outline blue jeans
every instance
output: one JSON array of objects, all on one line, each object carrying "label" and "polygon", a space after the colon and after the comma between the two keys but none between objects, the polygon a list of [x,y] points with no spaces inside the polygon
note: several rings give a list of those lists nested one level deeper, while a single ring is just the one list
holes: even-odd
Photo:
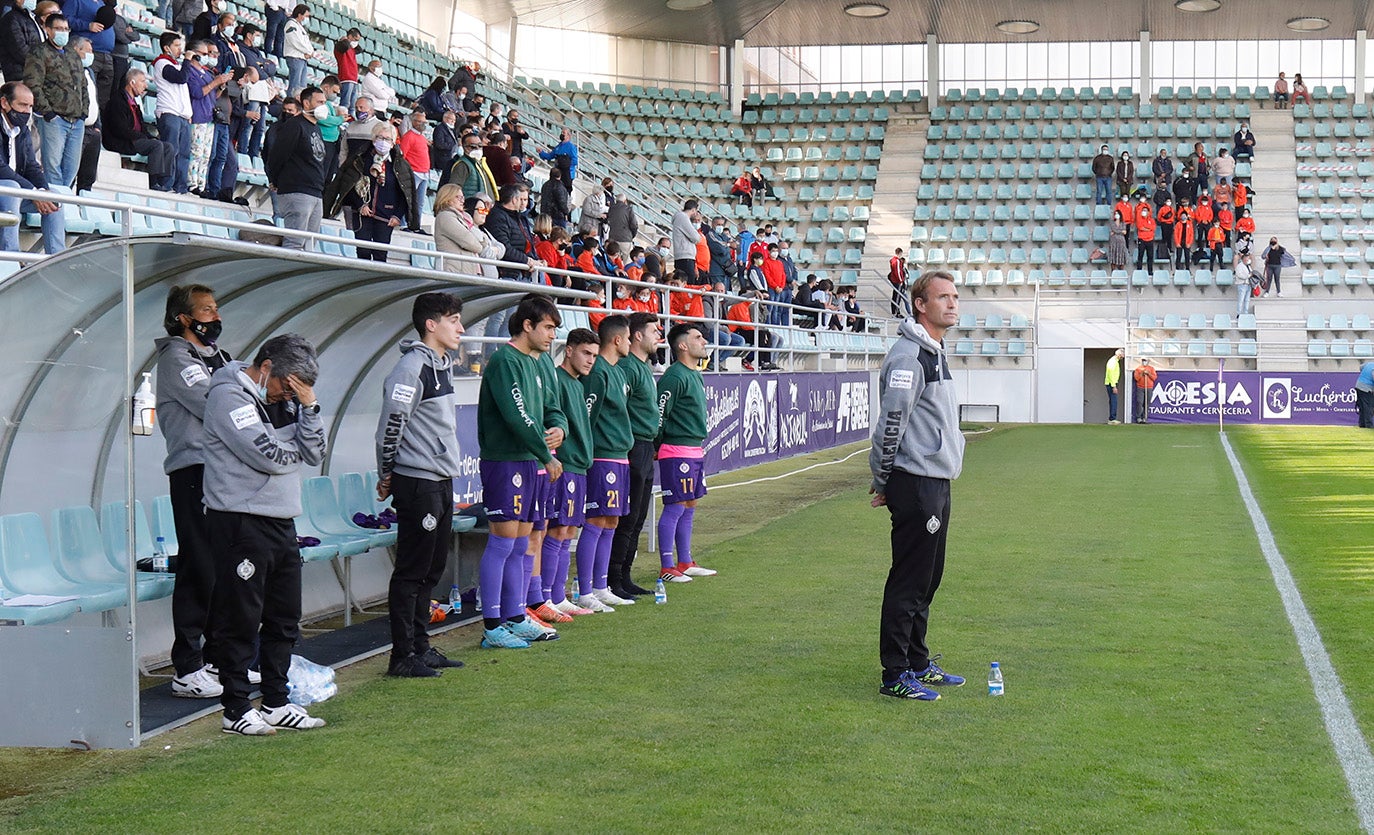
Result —
[{"label": "blue jeans", "polygon": [[422,222],[423,215],[428,208],[428,193],[429,178],[428,171],[424,173],[413,173],[416,194],[416,198],[419,208],[416,214],[417,222]]},{"label": "blue jeans", "polygon": [[158,114],[157,121],[160,138],[170,143],[175,152],[175,159],[173,164],[172,191],[184,194],[189,192],[189,167],[191,152],[191,124],[189,120],[170,113]]},{"label": "blue jeans", "polygon": [[1112,193],[1112,178],[1109,176],[1095,176],[1095,202],[1098,204],[1110,204]]},{"label": "blue jeans", "polygon": [[265,128],[265,107],[262,103],[252,102],[245,105],[247,113],[258,113],[261,117],[256,121],[244,118],[238,142],[239,151],[250,157],[258,157]]},{"label": "blue jeans", "polygon": [[[767,314],[766,319],[768,324],[779,325],[782,323],[782,311],[778,306],[770,305],[767,310]],[[782,291],[768,288],[768,297],[770,302],[780,302],[782,298]]]},{"label": "blue jeans", "polygon": [[264,50],[282,60],[284,49],[284,29],[287,19],[286,12],[270,8],[266,8],[266,31],[263,44]]},{"label": "blue jeans", "polygon": [[49,184],[71,187],[78,173],[85,127],[83,120],[69,120],[59,115],[51,119],[38,119],[42,138],[42,164]]},{"label": "blue jeans", "polygon": [[[63,209],[60,205],[58,211],[45,215],[41,215],[44,253],[54,254],[65,250],[65,217]],[[13,214],[37,212],[31,201],[8,197],[0,197],[0,211]],[[19,252],[19,226],[14,226],[0,227],[0,251]],[[0,186],[11,188],[22,187],[16,180],[0,180]]]},{"label": "blue jeans", "polygon": [[1247,278],[1243,278],[1237,273],[1235,277],[1235,286],[1238,294],[1237,305],[1237,315],[1243,315],[1249,312],[1249,306],[1253,291],[1252,286]]},{"label": "blue jeans", "polygon": [[359,92],[360,86],[358,81],[340,81],[341,87],[339,105],[351,114],[353,111]]},{"label": "blue jeans", "polygon": [[1113,386],[1107,384],[1106,388],[1109,401],[1109,421],[1114,421],[1118,420],[1118,395]]},{"label": "blue jeans", "polygon": [[295,96],[308,84],[308,67],[306,59],[289,57],[285,59],[288,69],[288,95]]},{"label": "blue jeans", "polygon": [[716,356],[712,364],[718,367],[746,345],[744,338],[738,334],[731,332],[726,326],[718,326],[715,330],[715,334],[712,343],[717,346],[715,350]]},{"label": "blue jeans", "polygon": [[[221,181],[228,155],[233,152],[230,141],[229,124],[215,124],[214,129],[214,137],[206,180],[205,195],[212,199],[217,196],[222,187]],[[234,183],[230,182],[231,188]]]},{"label": "blue jeans", "polygon": [[[780,302],[785,305],[791,305],[794,299],[794,295],[790,283],[780,294]],[[780,324],[787,326],[791,325],[791,308],[780,308]]]}]

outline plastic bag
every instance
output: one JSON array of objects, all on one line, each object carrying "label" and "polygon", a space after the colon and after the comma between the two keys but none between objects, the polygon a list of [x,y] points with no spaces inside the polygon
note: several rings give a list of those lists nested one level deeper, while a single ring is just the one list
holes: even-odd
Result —
[{"label": "plastic bag", "polygon": [[288,698],[291,703],[304,707],[317,702],[325,701],[337,693],[334,670],[330,667],[317,664],[293,653],[288,674]]}]

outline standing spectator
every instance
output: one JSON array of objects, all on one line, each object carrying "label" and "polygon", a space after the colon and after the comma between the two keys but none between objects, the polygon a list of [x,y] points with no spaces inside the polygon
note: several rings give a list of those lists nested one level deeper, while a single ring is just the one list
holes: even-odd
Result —
[{"label": "standing spectator", "polygon": [[98,106],[103,107],[108,99],[118,97],[130,67],[129,52],[129,45],[139,40],[138,33],[117,10],[117,6],[107,4],[100,14],[103,15],[105,10],[113,10],[113,46],[111,54],[112,62],[112,84],[107,98],[99,100]]},{"label": "standing spectator", "polygon": [[1194,144],[1194,150],[1188,159],[1191,163],[1201,191],[1208,191],[1210,187],[1211,168],[1203,143],[1199,141]]},{"label": "standing spectator", "polygon": [[1217,178],[1218,188],[1223,184],[1228,184],[1234,179],[1236,164],[1236,158],[1229,155],[1227,148],[1221,147],[1211,164],[1211,173]]},{"label": "standing spectator", "polygon": [[1110,271],[1123,270],[1129,257],[1127,239],[1130,227],[1125,221],[1120,210],[1113,211],[1113,216],[1109,224],[1109,237],[1107,249],[1107,257]]},{"label": "standing spectator", "polygon": [[[91,67],[96,83],[97,91],[96,106],[101,106],[108,100],[116,84],[113,55],[115,44],[115,5],[101,0],[63,0],[62,13],[68,21],[71,38],[83,37],[90,41],[93,49],[93,62]],[[26,74],[25,81],[31,81]]]},{"label": "standing spectator", "polygon": [[1289,101],[1289,83],[1286,79],[1284,72],[1279,72],[1278,77],[1274,84],[1273,91],[1273,99],[1276,109],[1287,109]]},{"label": "standing spectator", "polygon": [[1199,187],[1191,163],[1185,163],[1182,174],[1175,178],[1172,186],[1172,190],[1176,204],[1181,206],[1185,201],[1191,204],[1197,201]]},{"label": "standing spectator", "polygon": [[639,229],[639,223],[628,195],[622,193],[616,196],[615,201],[607,212],[607,223],[610,240],[619,243],[621,252],[630,252]]},{"label": "standing spectator", "polygon": [[[536,240],[526,212],[528,208],[528,187],[521,182],[501,188],[500,203],[493,208],[486,222],[486,230],[494,240],[504,246],[503,261],[524,267],[536,268],[546,265],[538,259],[535,249]],[[501,337],[509,335],[506,326],[511,311],[507,309],[492,314],[487,318],[484,335],[490,337]],[[533,277],[529,270],[502,268],[498,270],[498,277],[532,283]],[[483,353],[490,357],[495,345],[484,345]]]},{"label": "standing spectator", "polygon": [[1241,122],[1238,129],[1233,136],[1233,149],[1232,154],[1237,161],[1249,162],[1252,158],[1256,144],[1255,136],[1250,130],[1248,123]]},{"label": "standing spectator", "polygon": [[496,131],[500,131],[503,123],[503,106],[498,102],[494,102],[490,104],[487,117],[483,124],[483,130],[489,132]]},{"label": "standing spectator", "polygon": [[385,83],[385,73],[382,61],[375,59],[369,62],[367,72],[361,77],[361,94],[368,97],[372,103],[373,109],[378,118],[383,118],[392,110],[399,107],[399,101],[395,90]]},{"label": "standing spectator", "polygon": [[310,17],[309,6],[299,3],[293,10],[284,30],[284,58],[287,64],[289,76],[287,91],[287,96],[296,96],[308,83],[308,61],[314,51],[307,27]]},{"label": "standing spectator", "polygon": [[1175,221],[1177,214],[1171,198],[1166,198],[1164,203],[1156,210],[1157,234],[1163,253],[1166,264],[1170,261],[1169,252],[1173,242]]},{"label": "standing spectator", "polygon": [[1150,200],[1154,205],[1157,215],[1160,208],[1164,206],[1166,202],[1172,199],[1170,191],[1162,176],[1155,180],[1155,188]]},{"label": "standing spectator", "polygon": [[1234,282],[1237,292],[1237,316],[1249,313],[1250,300],[1257,291],[1262,280],[1254,271],[1252,255],[1253,247],[1252,234],[1242,232],[1238,237],[1233,253],[1233,266]]},{"label": "standing spectator", "polygon": [[529,134],[520,123],[519,112],[513,108],[507,112],[506,119],[502,126],[502,131],[511,137],[511,154],[513,158],[522,161],[522,167],[526,172],[531,164],[525,160],[524,142],[529,139]]},{"label": "standing spectator", "polygon": [[328,74],[321,82],[320,86],[326,97],[325,105],[316,109],[326,115],[320,116],[317,112],[317,122],[326,148],[325,183],[331,181],[337,173],[342,143],[342,129],[348,114],[338,103],[341,85],[336,76]]},{"label": "standing spectator", "polygon": [[355,27],[349,30],[344,38],[339,39],[334,46],[334,52],[341,89],[340,96],[340,106],[351,113],[358,97],[360,84],[357,51],[361,36],[360,30]]},{"label": "standing spectator", "polygon": [[541,189],[540,202],[540,209],[551,218],[554,225],[561,228],[567,228],[571,211],[570,195],[562,180],[562,171],[555,167],[550,169],[549,178]]},{"label": "standing spectator", "polygon": [[[752,345],[755,350],[748,355],[758,362],[760,371],[776,370],[780,367],[772,361],[773,355],[770,349],[774,347],[774,334],[759,325],[760,317],[754,302],[762,296],[756,289],[745,293],[745,298],[730,306],[726,319],[731,322],[730,328],[745,339],[746,345]],[[744,360],[743,367],[748,371],[756,370],[749,360]]]},{"label": "standing spectator", "polygon": [[1119,424],[1118,413],[1118,405],[1119,385],[1121,373],[1121,361],[1124,356],[1124,349],[1117,349],[1106,363],[1104,381],[1109,402],[1109,417],[1108,424],[1113,425]]},{"label": "standing spectator", "polygon": [[94,56],[90,41],[83,37],[72,38],[70,47],[80,56],[83,69],[82,73],[87,88],[88,112],[84,122],[81,153],[74,189],[79,193],[90,190],[95,183],[102,144],[102,133],[100,123],[101,114],[97,102],[97,93],[95,80],[92,68]]},{"label": "standing spectator", "polygon": [[162,33],[160,40],[162,54],[153,62],[153,74],[157,87],[155,112],[159,137],[170,144],[175,150],[173,168],[172,191],[183,195],[189,191],[188,179],[191,154],[191,127],[192,107],[188,83],[191,62],[183,60],[184,40],[181,35],[171,31]]},{"label": "standing spectator", "polygon": [[284,49],[285,41],[284,34],[287,21],[287,0],[264,0],[266,25],[265,39],[263,45],[264,50],[273,55],[280,61],[284,59]]},{"label": "standing spectator", "polygon": [[698,227],[701,219],[701,213],[696,199],[689,199],[684,202],[683,209],[674,215],[671,222],[671,245],[675,272],[686,285],[698,285],[696,259],[696,246],[701,237]]},{"label": "standing spectator", "polygon": [[1134,415],[1136,423],[1147,424],[1150,406],[1150,401],[1157,379],[1157,373],[1152,365],[1149,357],[1140,357],[1140,364],[1133,372],[1137,401]]},{"label": "standing spectator", "polygon": [[245,66],[251,66],[257,68],[259,77],[264,78],[270,78],[276,76],[277,64],[265,57],[262,47],[262,30],[252,23],[245,23],[238,26],[236,30],[238,36],[238,48],[243,57]]},{"label": "standing spectator", "polygon": [[233,13],[224,13],[219,15],[215,28],[209,39],[219,57],[219,61],[216,66],[219,72],[226,72],[236,68],[248,66],[248,59],[233,36],[238,31],[237,18]]},{"label": "standing spectator", "polygon": [[492,135],[488,143],[483,149],[483,157],[496,183],[498,189],[502,186],[515,183],[518,179],[512,159],[508,149],[510,139],[503,133],[498,133]]},{"label": "standing spectator", "polygon": [[30,52],[45,41],[43,28],[33,10],[36,6],[35,0],[14,0],[12,10],[0,18],[0,71],[7,81],[25,81],[25,63]]},{"label": "standing spectator", "polygon": [[218,22],[220,11],[220,0],[205,0],[205,9],[196,17],[190,36],[191,40],[207,40],[211,39]]},{"label": "standing spectator", "polygon": [[571,129],[563,128],[560,133],[560,142],[551,149],[539,153],[540,158],[552,162],[563,172],[565,185],[571,193],[578,169],[578,147],[573,143]]},{"label": "standing spectator", "polygon": [[1114,174],[1118,190],[1119,196],[1129,196],[1134,185],[1136,177],[1136,165],[1131,159],[1128,151],[1122,151],[1115,167]]},{"label": "standing spectator", "polygon": [[768,308],[765,320],[767,324],[780,326],[784,324],[783,319],[783,309],[779,306],[783,301],[783,296],[786,289],[786,271],[778,258],[779,248],[777,244],[769,244],[763,264],[764,277],[767,289],[767,297],[771,303]]},{"label": "standing spectator", "polygon": [[43,166],[49,184],[70,187],[75,180],[79,167],[85,121],[90,105],[81,59],[75,50],[67,48],[70,36],[68,21],[61,13],[54,13],[45,20],[46,43],[32,50],[26,62],[24,76],[33,96],[34,110],[39,116],[42,145]]},{"label": "standing spectator", "polygon": [[189,56],[187,84],[192,106],[191,131],[191,154],[187,180],[190,193],[211,198],[215,195],[206,193],[209,166],[214,144],[215,124],[215,106],[219,90],[231,77],[230,73],[215,74],[211,68],[217,65],[210,52],[210,41],[200,40],[191,44],[188,49]]},{"label": "standing spectator", "polygon": [[1277,297],[1282,297],[1281,286],[1281,272],[1284,267],[1292,267],[1297,265],[1296,259],[1282,246],[1278,244],[1277,238],[1273,237],[1261,255],[1265,266],[1264,289],[1264,297],[1269,297],[1271,290]]},{"label": "standing spectator", "polygon": [[1114,212],[1119,213],[1127,225],[1128,229],[1128,243],[1130,242],[1129,237],[1129,233],[1134,230],[1135,216],[1135,212],[1128,199],[1124,198],[1118,198],[1113,208]]},{"label": "standing spectator", "polygon": [[1369,360],[1362,364],[1355,384],[1358,419],[1358,428],[1374,428],[1374,360]]},{"label": "standing spectator", "polygon": [[1104,144],[1097,155],[1092,160],[1091,167],[1095,182],[1095,203],[1101,205],[1110,203],[1112,184],[1116,167],[1116,162],[1109,152],[1108,146]]},{"label": "standing spectator", "polygon": [[[301,111],[299,115],[282,120],[275,128],[265,161],[266,174],[277,195],[277,206],[285,228],[319,233],[323,205],[325,146],[317,124],[316,108],[325,103],[324,93],[314,86],[303,89],[300,99]],[[285,237],[282,246],[295,250],[313,249],[313,241],[308,248],[306,238]]]},{"label": "standing spectator", "polygon": [[584,234],[602,237],[607,208],[605,191],[602,185],[598,184],[593,186],[587,197],[583,200],[579,220],[579,231]]},{"label": "standing spectator", "polygon": [[1196,227],[1196,234],[1197,250],[1193,259],[1193,263],[1201,263],[1206,253],[1207,245],[1207,234],[1213,226],[1215,221],[1215,214],[1213,205],[1208,194],[1204,193],[1199,196],[1197,205],[1194,209],[1192,214]]},{"label": "standing spectator", "polygon": [[1194,223],[1192,209],[1185,200],[1177,211],[1171,235],[1174,249],[1174,265],[1176,269],[1186,269],[1189,265],[1189,255],[1196,244],[1196,229]]},{"label": "standing spectator", "polygon": [[414,212],[411,224],[405,230],[417,234],[425,234],[421,226],[421,220],[427,208],[430,165],[430,145],[425,136],[426,116],[423,111],[417,110],[410,115],[410,129],[400,135],[398,142],[399,148],[409,166],[413,183]]},{"label": "standing spectator", "polygon": [[477,81],[476,74],[470,65],[464,63],[459,63],[449,81],[449,90],[456,92],[461,88],[472,89],[476,86]]},{"label": "standing spectator", "polygon": [[430,144],[431,170],[443,171],[447,169],[451,163],[458,146],[457,131],[457,116],[455,111],[445,109],[439,123],[435,125],[432,139]]},{"label": "standing spectator", "polygon": [[168,20],[169,28],[180,33],[187,40],[192,38],[196,19],[206,7],[205,0],[172,0],[172,18]]},{"label": "standing spectator", "polygon": [[1301,102],[1311,105],[1311,98],[1302,76],[1300,72],[1295,75],[1292,87],[1292,100],[1295,104]]},{"label": "standing spectator", "polygon": [[453,182],[460,185],[466,198],[477,194],[496,194],[499,190],[484,157],[481,139],[476,133],[467,133],[462,138],[463,154],[455,159],[441,177],[440,186]]},{"label": "standing spectator", "polygon": [[[0,113],[4,120],[0,127],[0,187],[46,190],[48,182],[43,168],[34,151],[31,127],[33,120],[34,102],[31,90],[22,82],[7,82],[0,86]],[[32,201],[0,196],[0,212],[11,214],[35,212],[40,213],[44,253],[54,254],[65,250],[65,217],[60,205],[46,201]],[[14,252],[19,250],[18,226],[0,226],[0,250]]]},{"label": "standing spectator", "polygon": [[352,121],[348,122],[345,131],[346,144],[344,150],[346,157],[351,156],[355,153],[364,153],[371,145],[371,130],[376,120],[370,97],[362,95],[355,102]]},{"label": "standing spectator", "polygon": [[391,243],[393,231],[409,218],[409,225],[419,226],[417,184],[406,157],[396,145],[396,130],[390,123],[380,122],[373,127],[374,146],[371,152],[350,156],[326,192],[325,201],[328,212],[332,217],[343,205],[351,208],[357,220],[353,230],[360,244],[357,249],[358,258],[385,263],[388,255],[385,249],[368,248],[361,245],[364,241],[386,245]]},{"label": "standing spectator", "polygon": [[147,76],[142,70],[132,69],[127,75],[123,90],[111,99],[104,109],[102,120],[102,143],[107,149],[126,156],[143,155],[147,157],[147,166],[150,190],[166,192],[172,190],[176,149],[167,141],[153,137],[144,121],[141,100],[147,88]]},{"label": "standing spectator", "polygon": [[1153,276],[1153,266],[1155,258],[1155,245],[1157,225],[1148,204],[1142,201],[1141,208],[1137,211],[1135,226],[1137,238],[1137,255],[1135,269],[1147,268],[1149,275]]},{"label": "standing spectator", "polygon": [[1174,179],[1174,162],[1169,156],[1168,148],[1160,148],[1156,157],[1152,162],[1152,175],[1157,182],[1162,179],[1166,190],[1170,187]]}]

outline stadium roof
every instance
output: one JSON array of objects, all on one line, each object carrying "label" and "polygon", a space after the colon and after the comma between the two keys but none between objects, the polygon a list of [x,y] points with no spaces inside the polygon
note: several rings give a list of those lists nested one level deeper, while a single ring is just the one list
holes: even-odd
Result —
[{"label": "stadium roof", "polygon": [[[743,37],[748,45],[793,45],[917,43],[933,32],[942,42],[1094,41],[1136,40],[1142,30],[1150,31],[1154,40],[1274,40],[1304,38],[1349,38],[1374,22],[1374,12],[1366,0],[1305,0],[1297,5],[1285,0],[1219,0],[1221,8],[1204,14],[1180,11],[1173,0],[869,0],[575,0],[474,0],[465,10],[492,23],[516,17],[519,23],[653,40],[725,45]],[[1012,36],[995,29],[1001,20],[1035,20],[1041,27],[1033,34]],[[1322,18],[1330,22],[1325,30],[1303,33],[1288,27],[1287,22],[1297,16]],[[847,15],[846,6],[885,6],[889,13],[873,19]],[[701,8],[676,12],[669,5],[705,3]]]}]

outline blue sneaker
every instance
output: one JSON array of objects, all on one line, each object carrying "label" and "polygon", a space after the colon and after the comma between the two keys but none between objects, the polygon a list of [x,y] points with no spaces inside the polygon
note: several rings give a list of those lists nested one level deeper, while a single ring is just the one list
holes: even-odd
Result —
[{"label": "blue sneaker", "polygon": [[914,700],[931,701],[940,699],[940,694],[922,685],[913,672],[909,670],[904,672],[895,681],[885,681],[879,689],[880,694],[897,698]]},{"label": "blue sneaker", "polygon": [[924,671],[914,674],[918,681],[925,686],[950,686],[954,687],[963,686],[966,678],[947,673],[934,663],[942,656],[936,655],[930,661],[928,666]]},{"label": "blue sneaker", "polygon": [[541,627],[528,618],[518,622],[507,622],[504,626],[511,634],[530,643],[540,641],[548,641],[557,640],[559,636],[557,631],[553,628]]},{"label": "blue sneaker", "polygon": [[493,629],[485,630],[481,644],[481,648],[502,649],[522,649],[531,646],[528,642],[514,634],[508,629],[506,623]]}]

